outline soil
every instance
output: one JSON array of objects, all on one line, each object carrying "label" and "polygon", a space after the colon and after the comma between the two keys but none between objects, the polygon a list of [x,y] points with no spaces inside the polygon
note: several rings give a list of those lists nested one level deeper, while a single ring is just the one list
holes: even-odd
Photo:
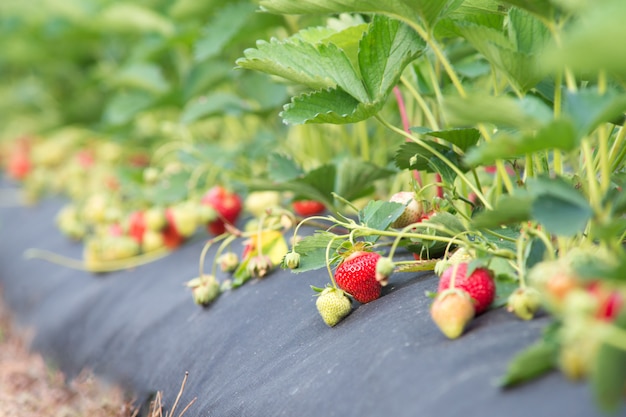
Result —
[{"label": "soil", "polygon": [[84,417],[131,417],[137,414],[130,400],[120,388],[108,385],[95,378],[92,373],[85,371],[68,383],[62,372],[45,362],[41,355],[31,352],[29,345],[30,335],[26,330],[17,328],[0,298],[0,415],[4,417]]}]

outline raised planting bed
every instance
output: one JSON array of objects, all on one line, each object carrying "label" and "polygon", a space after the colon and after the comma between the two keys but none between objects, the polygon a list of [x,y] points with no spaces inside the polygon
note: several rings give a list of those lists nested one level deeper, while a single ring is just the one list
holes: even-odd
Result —
[{"label": "raised planting bed", "polygon": [[[64,267],[41,260],[24,258],[24,251],[33,246],[80,259],[82,247],[60,235],[52,220],[64,202],[50,198],[33,207],[5,207],[0,210],[0,281],[6,300],[21,324],[36,331],[33,346],[71,378],[87,367],[106,380],[121,384],[136,395],[138,402],[146,402],[155,391],[163,390],[165,407],[171,407],[186,371],[190,374],[179,404],[185,404],[198,397],[186,415],[205,416],[437,416],[589,416],[600,415],[587,383],[572,383],[559,373],[550,373],[534,381],[505,391],[497,386],[514,355],[539,339],[549,317],[541,315],[528,323],[501,309],[490,310],[473,320],[461,340],[448,340],[433,323],[427,311],[432,300],[424,294],[437,289],[437,277],[431,273],[405,273],[393,275],[381,298],[360,306],[333,328],[326,326],[317,313],[309,284],[323,286],[329,278],[318,270],[297,275],[279,269],[262,279],[253,280],[236,290],[226,291],[206,309],[194,304],[185,282],[197,275],[198,261],[204,242],[201,236],[193,239],[167,257],[130,270],[97,275]],[[618,413],[626,415],[623,406]]]}]

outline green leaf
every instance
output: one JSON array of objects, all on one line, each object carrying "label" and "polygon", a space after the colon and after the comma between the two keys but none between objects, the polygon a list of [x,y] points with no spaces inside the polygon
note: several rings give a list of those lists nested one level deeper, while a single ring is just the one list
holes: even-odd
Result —
[{"label": "green leaf", "polygon": [[[591,384],[594,396],[600,408],[606,412],[617,412],[623,404],[624,394],[624,388],[626,385],[626,351],[604,342],[600,346],[595,356],[595,361],[594,372],[591,373]],[[622,309],[621,313],[613,323],[613,325],[622,332],[626,331],[626,311]]]},{"label": "green leaf", "polygon": [[539,128],[553,120],[552,110],[540,100],[532,96],[526,96],[521,99],[517,99],[505,96],[473,95],[466,98],[456,97],[445,97],[443,105],[447,121],[452,125],[461,126],[473,125],[479,123],[492,123],[500,127],[514,127],[527,130]]},{"label": "green leaf", "polygon": [[509,80],[521,91],[525,92],[539,82],[542,77],[539,72],[536,66],[534,54],[521,50],[517,50],[517,40],[511,40],[507,38],[500,28],[495,28],[476,24],[464,21],[457,24],[457,31],[465,38],[493,65],[503,71]]},{"label": "green leaf", "polygon": [[515,41],[517,51],[523,52],[528,54],[537,52],[545,47],[550,38],[549,31],[543,22],[542,22],[534,16],[521,9],[515,8],[511,8],[508,15],[510,23],[510,27],[512,32],[512,37]]},{"label": "green leaf", "polygon": [[363,224],[371,228],[384,231],[398,218],[401,216],[406,206],[400,203],[378,200],[374,201],[371,201],[358,213],[359,221]]},{"label": "green leaf", "polygon": [[253,3],[244,1],[228,3],[216,13],[203,29],[204,35],[198,40],[194,46],[194,57],[196,61],[203,61],[219,54],[226,45],[243,29],[250,18],[254,13],[256,7]]},{"label": "green leaf", "polygon": [[480,137],[480,132],[474,128],[458,128],[441,131],[435,131],[424,133],[427,135],[443,139],[464,151],[477,143]]},{"label": "green leaf", "polygon": [[120,71],[113,79],[113,84],[118,87],[126,87],[135,88],[147,91],[154,94],[161,94],[165,92],[170,88],[169,84],[163,75],[160,67],[154,64],[148,63],[133,63]]},{"label": "green leaf", "polygon": [[566,151],[572,151],[578,144],[578,142],[573,124],[567,119],[559,119],[552,122],[539,130],[535,133],[531,133],[524,135],[516,135],[512,133],[504,131],[496,135],[491,142],[486,142],[477,147],[470,149],[467,153],[464,161],[468,166],[488,165],[493,163],[499,159],[510,159],[529,154],[545,150],[554,149],[560,149]]},{"label": "green leaf", "polygon": [[248,109],[247,103],[241,100],[241,98],[233,94],[220,92],[216,92],[205,96],[203,96],[188,103],[183,110],[180,119],[182,124],[188,124],[203,118],[219,114],[227,113],[232,114],[238,114]]},{"label": "green leaf", "polygon": [[339,195],[347,200],[352,201],[370,194],[374,191],[375,181],[386,178],[396,173],[396,171],[382,168],[370,162],[352,158],[343,158],[338,163],[337,177],[335,187],[335,192]]},{"label": "green leaf", "polygon": [[602,7],[589,7],[584,10],[567,29],[559,46],[554,42],[543,52],[541,60],[544,69],[556,74],[566,68],[583,72],[596,73],[600,70],[604,70],[623,79],[626,75],[626,44],[620,40],[626,38],[626,3],[620,0],[603,1]]},{"label": "green leaf", "polygon": [[501,2],[510,5],[518,7],[536,15],[542,17],[548,18],[552,18],[556,10],[552,2],[544,0],[501,0]]},{"label": "green leaf", "polygon": [[486,210],[476,215],[472,220],[472,224],[479,229],[485,228],[486,229],[496,228],[502,225],[515,224],[531,219],[531,212],[533,201],[533,197],[526,195],[504,195],[498,201],[494,210]]},{"label": "green leaf", "polygon": [[533,238],[529,242],[525,252],[525,268],[528,270],[545,259],[545,255],[547,251],[547,248],[543,240],[539,238]]},{"label": "green leaf", "polygon": [[509,296],[520,286],[518,280],[513,278],[511,275],[514,271],[510,265],[503,258],[495,258],[494,262],[496,259],[500,262],[504,263],[509,268],[505,271],[501,271],[497,269],[498,267],[494,270],[493,261],[489,266],[496,276],[495,278],[496,288],[496,294],[494,300],[490,306],[491,309],[501,308],[507,305]]},{"label": "green leaf", "polygon": [[609,91],[601,95],[596,88],[588,88],[575,92],[565,91],[563,99],[563,113],[569,116],[576,128],[579,137],[581,138],[593,131],[596,127],[602,123],[613,121],[620,116],[626,111],[626,94],[620,94],[613,91]]},{"label": "green leaf", "polygon": [[[337,236],[330,232],[320,231],[316,231],[314,235],[305,237],[296,244],[295,251],[300,254],[300,263],[298,268],[291,270],[295,273],[300,273],[318,269],[325,268],[327,264],[326,257],[327,246],[330,244],[331,240]],[[331,245],[329,255],[332,258],[343,241],[337,238]]]},{"label": "green leaf", "polygon": [[[439,160],[439,158],[418,144],[413,142],[406,142],[401,145],[395,156],[395,163],[397,167],[401,169],[422,170],[429,172],[437,172],[438,165],[430,163],[435,160]],[[460,156],[453,151],[451,147],[432,142],[429,145],[443,155],[463,171],[467,171],[467,166],[460,161]]]},{"label": "green leaf", "polygon": [[94,23],[104,32],[118,32],[144,34],[147,33],[158,33],[165,36],[171,36],[175,31],[174,25],[167,19],[163,16],[152,10],[134,3],[115,2],[104,9],[97,18]]},{"label": "green leaf", "polygon": [[529,191],[535,195],[531,210],[532,218],[544,226],[547,232],[563,236],[571,236],[584,230],[584,229],[594,213],[585,197],[569,183],[561,178],[538,177],[529,179],[527,183]]},{"label": "green leaf", "polygon": [[211,60],[193,65],[183,80],[183,95],[186,100],[203,91],[212,89],[226,79],[232,74],[232,64],[224,62],[220,60]]},{"label": "green leaf", "polygon": [[315,45],[304,42],[296,38],[291,38],[284,41],[273,39],[269,42],[258,41],[255,48],[245,49],[244,54],[245,58],[240,58],[236,62],[239,67],[255,70],[282,77],[297,83],[303,84],[314,90],[339,87],[355,99],[362,102],[368,102],[369,98],[365,89],[350,61],[343,51],[333,44],[320,43]]},{"label": "green leaf", "polygon": [[421,20],[431,26],[439,19],[459,6],[462,1],[454,0],[388,0],[383,2],[374,0],[301,0],[297,1],[287,0],[260,0],[261,8],[272,13],[291,14],[325,14],[351,12],[384,14],[392,17],[410,22],[417,22]]},{"label": "green leaf", "polygon": [[404,68],[422,52],[425,46],[424,42],[411,28],[397,20],[393,20],[383,16],[376,15],[360,43],[358,56],[360,72],[371,99],[376,100],[384,100],[396,84]]},{"label": "green leaf", "polygon": [[462,232],[466,231],[465,225],[460,221],[458,217],[450,213],[444,211],[440,211],[432,215],[426,220],[423,220],[422,223],[427,225],[429,224],[440,225],[446,227],[450,233],[446,234],[438,232],[438,235],[446,235],[450,237]]},{"label": "green leaf", "polygon": [[292,157],[282,154],[274,153],[269,155],[268,160],[268,174],[271,180],[278,182],[282,182],[292,180],[299,177],[304,173],[299,165],[294,161]]},{"label": "green leaf", "polygon": [[509,387],[523,383],[538,377],[552,370],[556,367],[556,361],[558,350],[558,346],[544,341],[540,341],[530,346],[520,353],[518,353],[510,363],[506,372],[500,382],[501,387]]},{"label": "green leaf", "polygon": [[326,164],[307,172],[303,177],[297,180],[293,181],[297,193],[298,186],[305,185],[313,189],[321,197],[313,199],[318,199],[326,203],[332,201],[332,194],[334,190],[335,182],[337,173],[337,169],[334,165]]},{"label": "green leaf", "polygon": [[107,104],[103,114],[103,121],[107,124],[116,126],[125,124],[131,121],[138,112],[148,109],[155,101],[154,95],[141,91],[135,91],[133,92],[124,92],[114,95]]},{"label": "green leaf", "polygon": [[311,93],[306,93],[293,98],[280,114],[286,124],[326,123],[339,124],[343,124],[354,123],[365,120],[375,115],[383,106],[383,102],[377,102],[366,104],[361,103],[350,95],[340,90],[322,90]]}]

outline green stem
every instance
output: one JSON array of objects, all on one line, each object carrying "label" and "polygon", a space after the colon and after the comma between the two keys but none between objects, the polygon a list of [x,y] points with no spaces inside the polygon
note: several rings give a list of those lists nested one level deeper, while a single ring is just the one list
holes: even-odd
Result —
[{"label": "green stem", "polygon": [[439,130],[439,126],[437,121],[434,115],[431,110],[422,96],[405,77],[401,77],[401,81],[405,87],[410,92],[412,96],[415,100],[422,111],[430,126],[435,130]]},{"label": "green stem", "polygon": [[465,175],[460,169],[442,154],[431,146],[421,139],[410,134],[392,125],[379,115],[374,116],[384,125],[395,132],[410,139],[437,157],[458,175],[461,180],[465,182],[468,186],[477,196],[483,203],[487,209],[491,210],[492,206],[482,193]]},{"label": "green stem", "polygon": [[596,174],[593,162],[593,154],[588,137],[582,140],[582,149],[584,161],[584,165],[587,172],[589,199],[596,215],[600,213],[600,203],[601,199],[600,190],[596,178]]},{"label": "green stem", "polygon": [[199,277],[202,277],[204,274],[204,267],[206,255],[209,249],[213,244],[222,240],[226,238],[232,234],[229,233],[224,233],[220,235],[208,240],[205,244],[201,252],[199,263]]},{"label": "green stem", "polygon": [[614,171],[621,163],[623,161],[618,159],[618,156],[622,150],[622,146],[623,146],[626,135],[626,128],[623,126],[621,126],[618,132],[609,154],[609,164]]}]

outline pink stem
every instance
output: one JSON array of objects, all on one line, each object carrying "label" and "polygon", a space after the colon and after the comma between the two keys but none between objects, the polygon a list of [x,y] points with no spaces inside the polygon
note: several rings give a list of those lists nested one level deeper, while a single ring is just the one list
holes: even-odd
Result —
[{"label": "pink stem", "polygon": [[[410,125],[407,113],[405,104],[400,89],[396,85],[393,90],[398,106],[399,112],[401,117],[403,128],[405,132],[410,133]],[[413,175],[417,183],[421,186],[422,184],[421,173],[417,170],[413,171]],[[439,187],[438,187],[437,193],[439,196]],[[409,139],[406,140],[409,141]]]}]

